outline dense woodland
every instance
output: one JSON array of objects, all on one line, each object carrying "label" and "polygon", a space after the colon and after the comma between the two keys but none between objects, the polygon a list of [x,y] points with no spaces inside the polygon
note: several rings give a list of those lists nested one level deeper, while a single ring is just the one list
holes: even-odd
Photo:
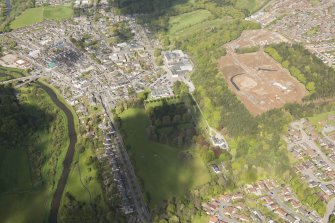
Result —
[{"label": "dense woodland", "polygon": [[[25,141],[29,139],[30,135],[41,127],[40,125],[42,120],[37,117],[46,117],[39,109],[35,107],[31,107],[27,105],[22,105],[18,100],[16,96],[17,93],[13,87],[0,85],[0,108],[1,112],[0,121],[0,141],[1,149],[13,149],[20,148]],[[28,111],[32,111],[36,114],[32,117]],[[47,122],[41,126],[45,127],[48,122]]]},{"label": "dense woodland", "polygon": [[306,99],[317,99],[327,97],[335,97],[335,70],[325,64],[318,58],[302,46],[295,44],[280,43],[282,44],[272,45],[266,48],[266,52],[270,55],[277,61],[282,64],[285,68],[289,70],[292,75],[305,85],[310,94]]},{"label": "dense woodland", "polygon": [[172,104],[168,104],[163,102],[163,106],[155,107],[149,112],[149,116],[151,121],[151,125],[149,129],[149,137],[153,140],[163,143],[178,146],[189,145],[192,139],[195,134],[195,127],[190,113],[184,103]]}]

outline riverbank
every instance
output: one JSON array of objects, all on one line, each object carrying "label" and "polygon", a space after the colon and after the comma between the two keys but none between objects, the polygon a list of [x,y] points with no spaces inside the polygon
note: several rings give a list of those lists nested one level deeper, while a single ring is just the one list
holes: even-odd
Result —
[{"label": "riverbank", "polygon": [[67,124],[68,134],[70,141],[67,152],[65,158],[63,162],[63,170],[60,178],[57,184],[56,190],[54,194],[51,206],[49,218],[49,223],[56,223],[59,209],[62,197],[67,181],[70,172],[71,166],[75,151],[75,147],[77,142],[77,135],[75,122],[76,116],[74,112],[61,97],[56,93],[58,92],[44,81],[39,81],[38,83],[41,88],[49,95],[54,104],[62,110],[65,114],[67,118]]},{"label": "riverbank", "polygon": [[[63,169],[62,165],[69,143],[66,116],[53,102],[44,90],[34,84],[30,86],[21,88],[16,93],[20,109],[9,114],[2,113],[2,119],[7,119],[15,115],[17,124],[19,124],[17,131],[22,136],[19,143],[15,143],[15,147],[7,148],[0,144],[0,218],[2,223],[31,222],[46,222],[49,214],[52,198],[56,188],[56,183],[60,177]],[[24,124],[20,124],[20,119],[24,120]],[[2,124],[1,128],[7,127]]]}]

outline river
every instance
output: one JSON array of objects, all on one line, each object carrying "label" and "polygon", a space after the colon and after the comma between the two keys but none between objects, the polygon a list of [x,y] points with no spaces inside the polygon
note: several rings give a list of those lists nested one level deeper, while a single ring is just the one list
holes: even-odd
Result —
[{"label": "river", "polygon": [[49,223],[57,223],[57,218],[61,200],[67,181],[69,175],[70,169],[74,154],[75,150],[75,146],[77,141],[77,136],[75,128],[74,119],[73,115],[67,106],[60,101],[57,96],[55,92],[50,88],[42,83],[38,82],[39,86],[49,95],[53,102],[58,107],[64,112],[67,118],[68,127],[68,131],[70,140],[69,146],[63,163],[63,171],[61,176],[58,182],[57,187],[52,200],[50,212],[49,217]]}]

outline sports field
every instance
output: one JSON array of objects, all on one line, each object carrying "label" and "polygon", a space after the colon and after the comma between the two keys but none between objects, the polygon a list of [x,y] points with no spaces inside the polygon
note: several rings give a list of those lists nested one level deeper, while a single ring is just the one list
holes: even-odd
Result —
[{"label": "sports field", "polygon": [[30,25],[42,22],[46,20],[62,20],[71,18],[73,14],[73,9],[69,6],[43,6],[45,7],[31,8],[30,8],[26,10],[11,23],[10,26],[12,29],[16,29],[24,27]]},{"label": "sports field", "polygon": [[[150,207],[153,207],[161,202],[165,199],[182,196],[195,186],[204,184],[209,181],[210,178],[208,170],[197,153],[197,150],[188,150],[180,148],[176,148],[166,145],[157,143],[149,140],[147,136],[146,129],[148,127],[149,121],[144,109],[130,109],[122,113],[121,117],[122,121],[122,129],[126,135],[125,142],[133,162],[137,177],[144,186],[144,190],[149,197]],[[186,151],[188,151],[193,155],[193,159],[184,162],[181,158],[181,154]]]}]

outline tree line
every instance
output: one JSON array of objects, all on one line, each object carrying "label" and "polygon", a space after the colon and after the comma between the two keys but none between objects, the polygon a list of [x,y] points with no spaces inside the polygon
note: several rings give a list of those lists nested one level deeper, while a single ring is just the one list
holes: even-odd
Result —
[{"label": "tree line", "polygon": [[297,44],[279,43],[281,44],[276,44],[266,47],[265,51],[285,68],[289,70],[292,75],[299,81],[304,84],[306,88],[310,93],[305,99],[315,99],[327,97],[335,97],[335,71],[333,67],[328,66],[320,59],[313,54],[302,46]]}]

